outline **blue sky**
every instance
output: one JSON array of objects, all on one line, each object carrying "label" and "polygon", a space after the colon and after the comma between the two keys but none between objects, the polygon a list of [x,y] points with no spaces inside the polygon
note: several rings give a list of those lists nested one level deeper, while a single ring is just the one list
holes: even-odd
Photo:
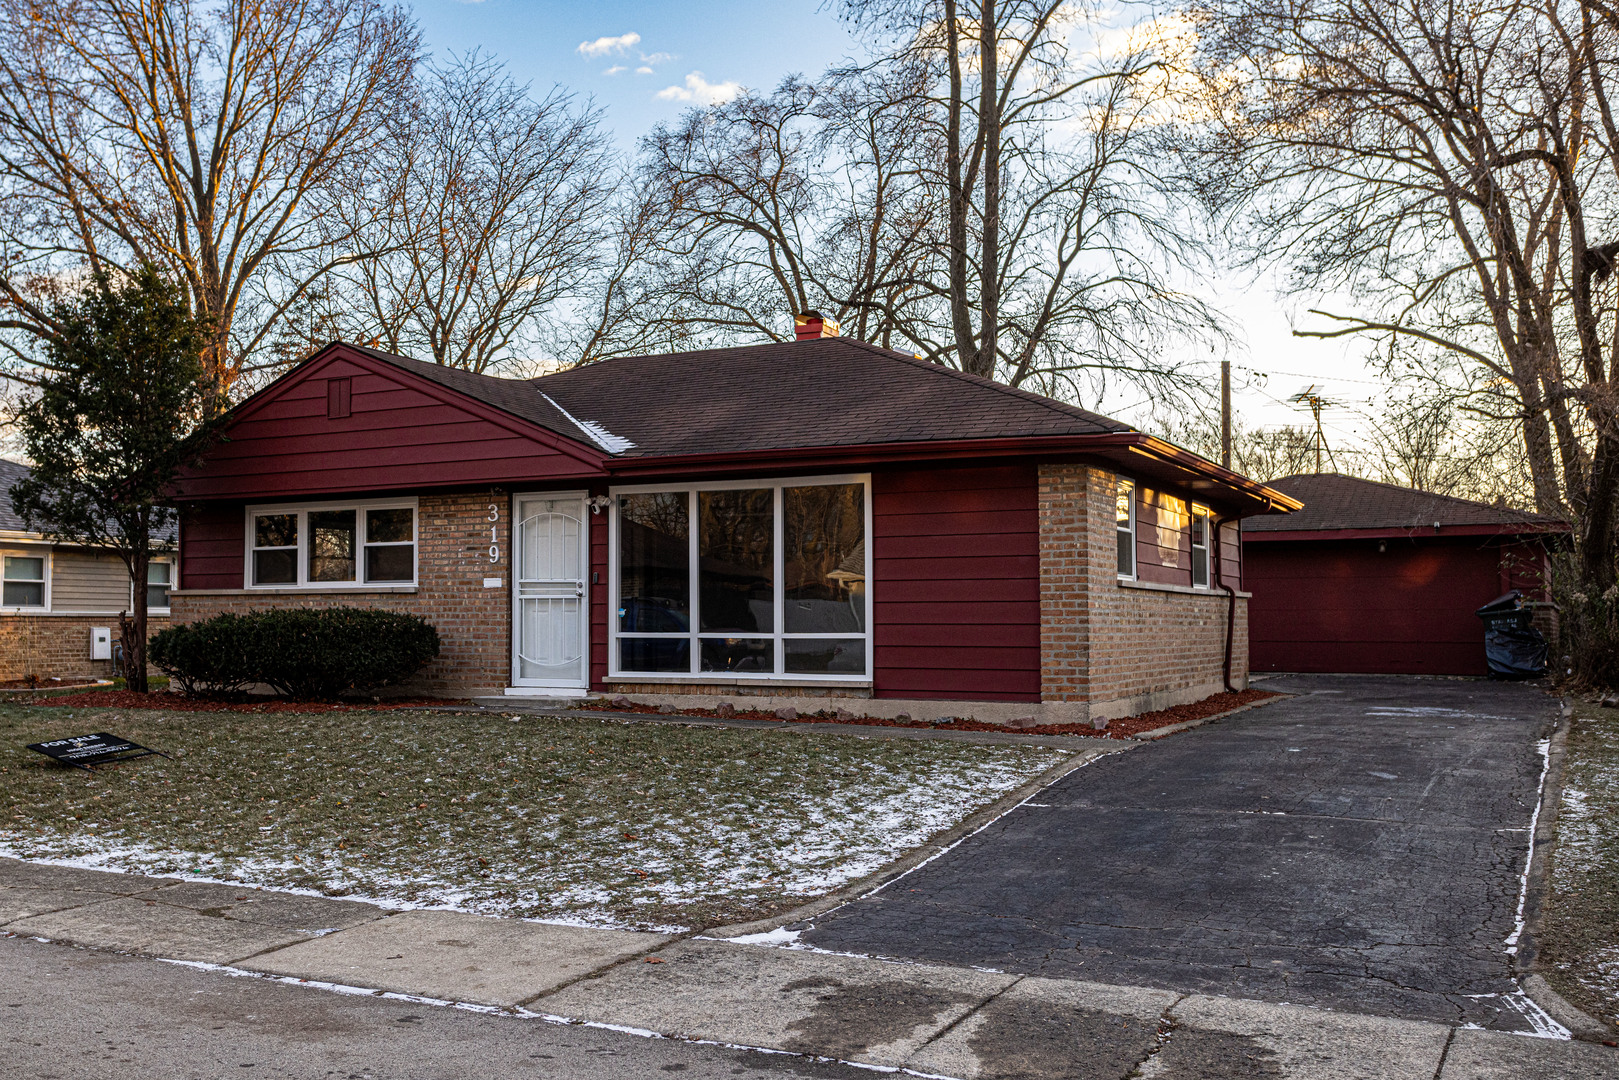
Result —
[{"label": "blue sky", "polygon": [[[676,119],[682,110],[738,86],[767,90],[789,73],[816,74],[829,64],[859,53],[859,46],[830,6],[815,0],[766,2],[739,0],[686,0],[680,3],[651,3],[622,0],[420,0],[413,6],[429,50],[437,54],[480,48],[504,62],[513,75],[541,93],[558,84],[601,104],[616,139],[626,151],[659,121]],[[1348,341],[1321,342],[1291,337],[1290,313],[1316,305],[1294,298],[1279,301],[1268,281],[1253,283],[1234,275],[1229,280],[1200,283],[1237,325],[1243,344],[1232,356],[1242,381],[1253,385],[1237,395],[1236,407],[1250,425],[1267,427],[1308,422],[1308,413],[1286,403],[1287,398],[1312,382],[1345,406],[1326,413],[1329,442],[1342,446],[1354,440],[1363,425],[1347,405],[1362,408],[1376,391],[1375,378],[1360,361],[1361,347]],[[1140,394],[1125,389],[1101,403],[1101,408],[1134,423],[1146,419]]]}]

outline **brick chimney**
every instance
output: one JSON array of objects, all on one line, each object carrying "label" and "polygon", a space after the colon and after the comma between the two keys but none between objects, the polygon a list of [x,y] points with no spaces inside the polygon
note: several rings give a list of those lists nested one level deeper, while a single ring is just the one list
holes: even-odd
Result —
[{"label": "brick chimney", "polygon": [[796,339],[800,341],[830,337],[839,336],[839,324],[825,317],[817,311],[808,311],[794,316]]}]

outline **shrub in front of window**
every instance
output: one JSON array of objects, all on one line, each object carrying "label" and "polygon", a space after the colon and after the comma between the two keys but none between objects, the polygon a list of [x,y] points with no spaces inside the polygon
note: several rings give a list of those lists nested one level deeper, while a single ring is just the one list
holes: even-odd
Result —
[{"label": "shrub in front of window", "polygon": [[222,615],[187,626],[171,628],[153,639],[154,662],[190,693],[238,691],[252,683],[266,683],[284,696],[299,700],[332,699],[347,691],[368,692],[403,681],[440,654],[440,640],[435,628],[418,616],[350,607],[317,610],[297,609],[251,612],[243,616]]}]

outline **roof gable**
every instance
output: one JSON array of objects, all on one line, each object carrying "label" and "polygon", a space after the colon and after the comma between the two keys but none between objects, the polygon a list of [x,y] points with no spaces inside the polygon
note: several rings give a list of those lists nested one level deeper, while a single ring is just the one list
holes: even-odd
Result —
[{"label": "roof gable", "polygon": [[[343,345],[329,347],[233,410],[223,441],[210,448],[200,466],[183,471],[174,488],[178,500],[237,497],[245,493],[262,500],[316,494],[401,489],[599,475],[605,454],[600,448],[554,430],[566,421],[557,413],[550,425],[517,415],[407,367]],[[348,415],[329,416],[330,380],[347,380]]]}]

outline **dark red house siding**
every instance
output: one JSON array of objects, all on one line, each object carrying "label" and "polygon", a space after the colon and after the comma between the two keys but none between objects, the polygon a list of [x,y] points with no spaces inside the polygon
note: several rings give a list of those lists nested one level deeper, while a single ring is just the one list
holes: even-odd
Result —
[{"label": "dark red house siding", "polygon": [[[292,381],[268,398],[247,405],[224,441],[209,451],[206,469],[182,476],[177,489],[180,500],[235,497],[250,491],[255,503],[314,494],[423,489],[592,475],[600,473],[587,450],[582,453],[559,437],[476,402],[401,372],[369,370],[347,359],[332,358],[304,379]],[[328,380],[349,379],[348,415],[333,416]]]},{"label": "dark red house siding", "polygon": [[1273,671],[1485,675],[1482,625],[1474,611],[1503,592],[1505,585],[1500,546],[1476,537],[1449,541],[1441,539],[1388,539],[1386,552],[1378,552],[1378,540],[1248,542],[1244,550],[1248,586],[1253,594],[1249,611],[1253,671]]},{"label": "dark red house siding", "polygon": [[241,589],[244,583],[245,537],[245,507],[237,503],[216,503],[185,506],[180,513],[180,589]]},{"label": "dark red house siding", "polygon": [[877,471],[872,476],[874,691],[877,697],[1039,701],[1040,689],[1039,537],[1036,468],[1032,463],[992,467]]}]

